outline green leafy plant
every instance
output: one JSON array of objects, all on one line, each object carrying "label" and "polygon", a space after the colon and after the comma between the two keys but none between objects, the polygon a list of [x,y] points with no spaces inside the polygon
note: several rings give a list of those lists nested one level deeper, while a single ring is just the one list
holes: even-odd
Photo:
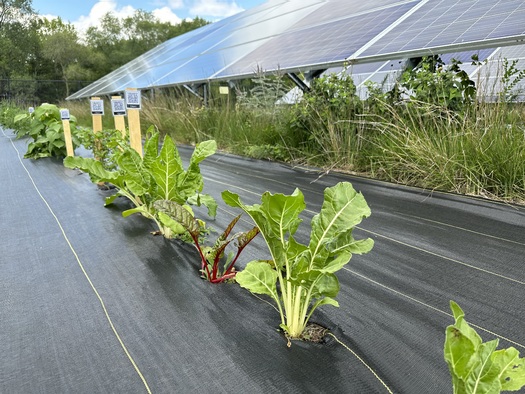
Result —
[{"label": "green leafy plant", "polygon": [[525,69],[521,70],[517,67],[519,59],[515,59],[510,61],[506,57],[503,61],[503,74],[501,78],[502,89],[499,96],[501,102],[512,102],[517,101],[521,94],[522,96],[524,91],[516,88],[525,80]]},{"label": "green leafy plant", "polygon": [[188,169],[184,170],[182,161],[173,140],[167,135],[159,153],[159,134],[155,133],[144,145],[144,154],[143,158],[134,150],[128,146],[117,158],[117,170],[107,170],[101,162],[92,158],[74,157],[69,157],[64,160],[64,165],[69,168],[78,168],[90,174],[91,180],[96,183],[105,182],[112,184],[116,187],[116,193],[106,198],[106,206],[114,202],[117,197],[124,196],[136,206],[121,213],[125,217],[135,213],[139,213],[155,222],[158,228],[158,232],[168,238],[182,234],[186,231],[182,226],[165,215],[159,215],[154,206],[155,201],[162,200],[171,200],[183,205],[191,211],[188,204],[197,205],[206,205],[210,216],[215,217],[217,205],[212,196],[201,194],[203,187],[203,179],[200,172],[199,163],[216,151],[216,143],[212,140],[202,142],[196,146],[189,163]]},{"label": "green leafy plant", "polygon": [[27,111],[27,109],[23,110],[19,107],[12,103],[8,101],[2,101],[0,104],[0,124],[8,128],[12,129],[18,138],[20,138],[27,135],[30,129],[31,119],[32,118]]},{"label": "green leafy plant", "polygon": [[455,319],[455,324],[447,327],[444,349],[444,357],[452,377],[453,389],[454,394],[480,394],[499,393],[503,391],[519,391],[525,384],[525,359],[519,357],[519,351],[512,347],[506,349],[496,350],[499,340],[497,339],[484,343],[477,333],[465,320],[463,311],[455,302],[451,301],[450,306]]},{"label": "green leafy plant", "polygon": [[[229,236],[241,216],[241,214],[234,218],[212,246],[201,246],[200,235],[202,232],[202,223],[198,220],[183,206],[173,201],[165,200],[155,202],[155,207],[159,212],[160,216],[166,215],[172,220],[182,225],[191,237],[199,253],[201,260],[201,272],[203,277],[212,283],[221,283],[235,277],[236,273],[234,266],[243,250],[253,239],[259,233],[259,229],[255,227],[246,232],[239,232],[230,237]],[[236,241],[237,252],[225,253],[226,249],[233,241]]]},{"label": "green leafy plant", "polygon": [[403,93],[409,95],[411,99],[443,107],[452,110],[459,111],[465,109],[468,104],[472,103],[476,96],[476,89],[474,81],[471,80],[466,72],[460,68],[461,62],[453,58],[451,64],[446,67],[440,56],[425,56],[421,60],[415,67],[405,71],[402,75],[400,84]]},{"label": "green leafy plant", "polygon": [[[44,157],[63,157],[67,156],[67,151],[65,141],[64,132],[59,109],[56,105],[48,104],[43,104],[36,108],[33,114],[26,113],[15,116],[15,123],[26,121],[28,118],[32,120],[29,126],[28,135],[35,140],[28,145],[28,149],[24,157],[29,158],[36,159]],[[72,115],[70,121],[72,136],[73,147],[79,146],[79,141],[74,135],[75,132],[76,118]]]},{"label": "green leafy plant", "polygon": [[[121,131],[113,129],[104,129],[98,132],[94,133],[91,128],[82,128],[78,127],[76,134],[83,146],[87,149],[92,151],[95,158],[101,162],[106,169],[113,170],[118,168],[118,157],[124,152],[125,147],[129,145],[129,136],[126,132],[124,136]],[[152,134],[153,127],[149,128],[148,133]]]},{"label": "green leafy plant", "polygon": [[342,182],[324,190],[324,200],[320,213],[314,216],[311,223],[310,243],[304,246],[293,238],[301,220],[298,215],[305,209],[304,196],[298,188],[290,195],[264,193],[261,199],[262,203],[249,206],[243,204],[238,195],[229,191],[223,191],[222,196],[227,205],[240,208],[251,217],[259,229],[267,244],[272,257],[272,261],[252,261],[235,277],[238,283],[253,293],[269,295],[276,303],[281,319],[280,326],[291,339],[300,337],[315,309],[323,305],[339,306],[335,298],[339,291],[339,282],[335,273],[348,263],[352,255],[366,253],[373,247],[372,239],[354,240],[352,233],[354,227],[371,214],[370,210],[362,194],[356,192],[350,183]]}]

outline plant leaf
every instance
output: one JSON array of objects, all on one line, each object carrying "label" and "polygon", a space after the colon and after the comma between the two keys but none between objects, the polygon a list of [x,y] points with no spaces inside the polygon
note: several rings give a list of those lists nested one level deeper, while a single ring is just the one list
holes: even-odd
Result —
[{"label": "plant leaf", "polygon": [[454,393],[463,394],[486,394],[499,393],[503,390],[519,390],[525,383],[525,371],[523,359],[519,360],[519,355],[514,348],[497,351],[498,339],[484,343],[474,329],[470,327],[465,320],[463,310],[452,300],[450,304],[455,320],[455,324],[447,327],[444,350],[444,358],[448,365],[452,378]]},{"label": "plant leaf", "polygon": [[147,193],[152,191],[152,178],[149,172],[145,168],[141,157],[134,149],[128,149],[118,158],[118,164],[121,170],[125,175],[125,184],[131,193],[137,196],[142,196]]},{"label": "plant leaf", "polygon": [[501,384],[502,391],[519,391],[525,384],[525,359],[519,357],[519,351],[513,347],[510,348],[499,350],[493,353],[492,357],[492,361],[498,368],[500,372],[499,375],[499,380]]},{"label": "plant leaf", "polygon": [[146,168],[151,168],[152,164],[157,158],[158,149],[159,141],[159,134],[160,133],[156,132],[148,139],[146,141],[143,148],[144,154],[143,159],[143,163]]},{"label": "plant leaf", "polygon": [[257,294],[263,294],[268,295],[278,302],[278,297],[276,285],[277,277],[277,273],[272,269],[268,263],[253,261],[248,263],[245,269],[236,275],[236,281],[242,287],[247,289],[251,292]]},{"label": "plant leaf", "polygon": [[[325,246],[335,240],[339,250],[343,250],[342,247],[346,242],[347,246],[353,245],[353,239],[349,237],[350,231],[366,217],[370,216],[371,212],[362,194],[356,192],[352,185],[347,182],[342,182],[332,187],[325,189],[324,196],[324,201],[320,213],[313,217],[311,225],[312,227],[309,246],[310,254],[309,258],[310,262],[310,269],[314,267],[321,268],[328,263],[329,252]],[[337,241],[337,237],[344,237],[344,242]]]},{"label": "plant leaf", "polygon": [[323,296],[330,297],[336,297],[340,288],[339,282],[336,275],[315,270],[311,270],[298,275],[296,280],[293,281],[298,285],[308,289],[312,288],[312,298],[318,298]]},{"label": "plant leaf", "polygon": [[126,210],[122,212],[122,216],[125,218],[133,214],[138,213],[145,214],[149,214],[149,212],[146,206],[142,205],[141,206]]},{"label": "plant leaf", "polygon": [[177,188],[176,181],[177,175],[183,172],[183,170],[177,150],[173,141],[169,136],[166,136],[162,147],[159,156],[151,163],[150,170],[157,184],[155,198],[175,201],[181,204],[185,203],[186,199],[181,197]]},{"label": "plant leaf", "polygon": [[184,171],[177,176],[176,185],[179,195],[185,201],[196,193],[200,193],[203,188],[203,181],[199,165],[204,159],[214,154],[217,148],[216,142],[213,140],[209,140],[197,144],[191,157],[187,171]]},{"label": "plant leaf", "polygon": [[22,120],[26,119],[31,116],[30,115],[25,113],[21,113],[23,114],[18,114],[14,116],[13,123],[17,123]]},{"label": "plant leaf", "polygon": [[77,168],[89,174],[92,181],[95,182],[106,182],[113,183],[115,186],[120,187],[122,186],[122,176],[120,173],[106,170],[103,166],[101,162],[91,158],[85,158],[77,156],[69,156],[64,159],[63,163],[65,167],[73,169]]},{"label": "plant leaf", "polygon": [[198,237],[200,233],[200,226],[198,222],[193,215],[188,209],[181,205],[173,201],[167,200],[159,200],[155,201],[153,205],[158,211],[167,215],[173,220],[181,225],[194,237]]},{"label": "plant leaf", "polygon": [[174,220],[168,215],[162,212],[158,212],[158,216],[159,220],[164,226],[170,228],[173,233],[178,235],[182,234],[188,230],[180,223]]},{"label": "plant leaf", "polygon": [[213,218],[215,218],[218,206],[217,202],[211,195],[198,193],[188,198],[186,202],[191,205],[201,206],[202,204],[208,208],[208,215]]},{"label": "plant leaf", "polygon": [[227,190],[222,193],[222,197],[226,204],[233,207],[239,207],[249,215],[258,227],[266,242],[276,264],[282,269],[288,260],[288,250],[292,245],[294,248],[292,255],[297,255],[297,251],[301,249],[298,243],[290,240],[301,222],[298,214],[305,209],[304,196],[300,190],[296,189],[293,194],[288,196],[281,194],[273,194],[266,192],[261,196],[262,205],[255,204],[251,206],[244,205],[241,201],[238,195]]},{"label": "plant leaf", "polygon": [[229,224],[220,236],[217,238],[216,245],[226,240],[229,235],[233,229],[236,224],[239,220],[241,218],[242,214],[240,214],[234,218]]},{"label": "plant leaf", "polygon": [[249,243],[258,235],[260,231],[259,231],[258,227],[253,227],[252,229],[247,232],[239,233],[232,237],[237,239],[237,245],[239,249],[242,249]]}]

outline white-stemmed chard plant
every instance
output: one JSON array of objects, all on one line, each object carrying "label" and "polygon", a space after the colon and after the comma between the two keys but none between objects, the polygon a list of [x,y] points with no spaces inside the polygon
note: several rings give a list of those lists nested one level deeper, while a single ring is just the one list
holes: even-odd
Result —
[{"label": "white-stemmed chard plant", "polygon": [[373,243],[372,239],[354,240],[352,233],[354,227],[371,214],[370,210],[362,194],[357,192],[349,182],[342,182],[324,190],[324,200],[321,210],[311,221],[311,231],[309,245],[304,245],[295,240],[294,235],[302,221],[299,216],[306,206],[302,192],[298,188],[291,195],[263,193],[261,203],[250,206],[243,204],[239,196],[231,191],[223,191],[222,198],[230,206],[240,208],[251,217],[259,229],[269,249],[271,256],[271,261],[253,261],[247,264],[246,268],[237,274],[236,279],[239,284],[253,293],[269,295],[275,302],[281,318],[280,326],[290,338],[299,338],[316,308],[325,305],[339,306],[335,299],[340,289],[339,281],[335,273],[344,267],[349,261],[353,254],[362,254],[371,250]]}]

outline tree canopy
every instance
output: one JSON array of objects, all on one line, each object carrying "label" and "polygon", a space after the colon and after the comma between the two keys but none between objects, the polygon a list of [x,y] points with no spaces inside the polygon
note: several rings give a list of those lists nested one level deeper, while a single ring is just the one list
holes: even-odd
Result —
[{"label": "tree canopy", "polygon": [[158,20],[150,11],[138,10],[131,16],[120,18],[111,13],[106,14],[101,20],[99,25],[90,27],[86,32],[79,32],[74,25],[59,18],[51,20],[43,18],[36,14],[32,8],[32,0],[0,0],[0,99],[7,98],[22,101],[47,102],[56,102],[93,81],[98,79],[165,41],[210,23],[198,17],[192,20],[185,20],[175,25]]}]

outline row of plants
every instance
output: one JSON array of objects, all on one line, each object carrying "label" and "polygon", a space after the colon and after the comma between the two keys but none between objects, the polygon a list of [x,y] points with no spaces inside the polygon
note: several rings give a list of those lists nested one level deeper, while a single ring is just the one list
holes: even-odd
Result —
[{"label": "row of plants", "polygon": [[[90,131],[83,130],[76,135],[92,144],[95,156],[105,158],[65,157],[64,166],[71,168],[79,168],[89,174],[92,181],[109,183],[115,188],[113,194],[106,198],[106,205],[113,203],[117,197],[124,197],[135,206],[123,212],[124,217],[137,213],[155,222],[158,233],[168,238],[176,237],[195,244],[201,260],[200,268],[202,276],[213,283],[234,280],[242,287],[253,293],[266,295],[273,299],[280,316],[280,326],[289,339],[301,338],[315,310],[322,305],[339,306],[335,299],[340,289],[336,273],[346,265],[354,254],[366,253],[374,247],[371,239],[355,240],[351,232],[365,218],[370,216],[371,212],[362,194],[355,191],[350,183],[342,182],[325,189],[321,211],[312,218],[309,243],[301,244],[294,237],[302,221],[301,214],[306,207],[303,193],[297,188],[291,195],[263,193],[260,204],[246,205],[237,194],[227,190],[222,193],[222,199],[229,206],[238,208],[251,217],[255,225],[251,230],[230,235],[241,215],[234,218],[213,244],[206,245],[208,229],[204,221],[196,218],[191,205],[205,205],[211,217],[216,215],[217,203],[211,196],[202,193],[204,185],[198,164],[217,151],[215,140],[205,141],[196,146],[186,170],[172,138],[166,135],[159,150],[160,135],[152,130],[145,143],[143,157],[133,150],[119,131],[105,131],[96,137],[86,138]],[[465,321],[463,312],[457,304],[451,302],[455,323],[446,329],[444,353],[452,378],[454,393],[494,393],[520,390],[525,384],[525,361],[515,348],[497,350],[498,340],[483,343],[480,337]],[[243,250],[260,232],[271,254],[271,260],[249,262],[243,271],[236,273],[234,266]],[[237,249],[226,254],[226,248],[233,243]],[[30,118],[16,115],[18,123]],[[50,109],[46,107],[35,109],[35,114]]]}]

